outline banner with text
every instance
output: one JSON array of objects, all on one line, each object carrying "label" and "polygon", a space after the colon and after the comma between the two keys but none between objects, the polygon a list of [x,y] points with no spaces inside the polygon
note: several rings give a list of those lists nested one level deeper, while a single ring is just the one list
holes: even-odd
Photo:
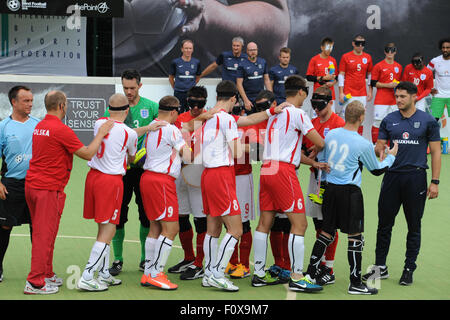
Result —
[{"label": "banner with text", "polygon": [[33,106],[31,114],[40,119],[44,118],[46,114],[44,102],[44,98],[47,93],[52,90],[60,90],[66,93],[68,104],[66,116],[63,120],[64,123],[74,130],[77,135],[82,142],[87,145],[92,141],[94,124],[97,119],[102,117],[108,105],[108,100],[111,95],[115,93],[115,88],[114,84],[88,84],[58,83],[55,80],[55,84],[45,83],[32,83],[22,82],[18,83],[10,82],[0,82],[0,121],[10,115],[12,110],[8,98],[7,94],[11,87],[21,84],[25,85],[31,89],[33,93]]},{"label": "banner with text", "polygon": [[123,17],[123,1],[113,0],[52,0],[44,1],[40,0],[36,1],[24,0],[2,0],[0,3],[0,13],[15,14],[57,15],[55,16],[72,15],[77,9],[80,16],[95,17]]},{"label": "banner with text", "polygon": [[0,58],[0,74],[27,74],[83,76],[87,75],[86,60],[86,18],[81,16],[79,25],[75,29],[67,17],[55,16],[14,15],[2,14],[0,18],[1,51]]}]

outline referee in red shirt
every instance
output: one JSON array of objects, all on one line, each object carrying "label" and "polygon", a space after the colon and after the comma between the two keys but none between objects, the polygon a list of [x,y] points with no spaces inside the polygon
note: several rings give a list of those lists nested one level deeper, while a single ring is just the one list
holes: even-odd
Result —
[{"label": "referee in red shirt", "polygon": [[58,292],[58,286],[46,284],[44,279],[54,275],[52,262],[54,245],[66,197],[64,189],[70,177],[74,154],[83,159],[89,160],[94,156],[101,144],[103,137],[107,134],[114,124],[112,120],[106,122],[99,129],[98,133],[89,146],[84,146],[72,130],[61,121],[65,117],[67,110],[67,97],[62,91],[49,91],[45,97],[45,106],[48,113],[43,120],[38,123],[34,130],[32,142],[32,157],[25,182],[25,197],[30,210],[33,232],[31,270],[28,276],[24,290],[24,294],[49,294]]}]

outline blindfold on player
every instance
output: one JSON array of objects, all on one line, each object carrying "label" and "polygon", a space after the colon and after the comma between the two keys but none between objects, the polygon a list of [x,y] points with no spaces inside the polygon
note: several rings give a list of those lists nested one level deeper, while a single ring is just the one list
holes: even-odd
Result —
[{"label": "blindfold on player", "polygon": [[319,111],[319,112],[326,108],[329,103],[332,99],[332,96],[317,94],[319,93],[314,93],[311,100],[311,104],[313,109]]}]

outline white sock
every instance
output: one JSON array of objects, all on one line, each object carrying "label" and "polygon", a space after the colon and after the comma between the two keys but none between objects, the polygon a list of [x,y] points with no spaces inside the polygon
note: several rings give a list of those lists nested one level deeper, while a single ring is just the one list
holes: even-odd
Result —
[{"label": "white sock", "polygon": [[145,243],[145,266],[144,273],[147,277],[150,273],[150,268],[153,263],[153,258],[156,246],[158,239],[149,237],[147,237]]},{"label": "white sock", "polygon": [[255,274],[260,277],[264,277],[265,273],[266,258],[267,252],[267,243],[269,234],[260,232],[255,230],[253,238],[254,254],[254,263],[255,261],[254,270]]},{"label": "white sock", "polygon": [[218,245],[218,238],[213,237],[208,234],[206,234],[204,239],[203,248],[204,252],[205,270],[205,275],[209,277],[212,275],[212,268],[215,264],[215,260],[217,255]]},{"label": "white sock", "polygon": [[107,249],[109,246],[105,243],[100,242],[96,241],[93,246],[90,255],[88,262],[82,275],[85,280],[92,280],[94,276],[95,271],[99,268],[102,263],[103,258],[106,253]]},{"label": "white sock", "polygon": [[304,236],[297,235],[290,233],[289,238],[288,247],[289,255],[291,263],[291,269],[293,273],[302,274],[303,269],[304,257]]},{"label": "white sock", "polygon": [[215,263],[215,265],[212,270],[215,278],[224,278],[224,272],[231,257],[234,251],[236,243],[239,241],[231,235],[227,233],[222,240],[219,249],[217,253],[217,257]]},{"label": "white sock", "polygon": [[173,241],[164,236],[160,235],[158,239],[157,240],[156,246],[154,254],[154,261],[150,269],[150,273],[151,277],[155,277],[161,272],[163,272],[165,266],[169,255],[172,248],[172,245]]},{"label": "white sock", "polygon": [[106,251],[101,264],[98,270],[99,270],[99,275],[100,275],[105,279],[109,278],[111,276],[109,272],[109,267],[110,249],[110,245],[106,245]]}]

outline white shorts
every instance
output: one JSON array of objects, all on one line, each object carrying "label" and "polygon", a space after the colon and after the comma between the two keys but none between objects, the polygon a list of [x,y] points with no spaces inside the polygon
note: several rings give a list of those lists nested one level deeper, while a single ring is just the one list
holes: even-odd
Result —
[{"label": "white shorts", "polygon": [[397,105],[374,105],[374,117],[373,126],[377,128],[379,128],[382,121],[386,116],[392,112],[397,111],[398,109]]},{"label": "white shorts", "polygon": [[317,218],[319,220],[323,220],[322,210],[322,206],[315,203],[309,199],[309,194],[313,193],[317,193],[318,183],[313,172],[311,172],[310,177],[310,179],[308,189],[305,199],[305,203],[306,215],[313,218]]},{"label": "white shorts", "polygon": [[423,98],[415,103],[415,107],[420,110],[426,112],[427,102],[427,97],[425,97]]},{"label": "white shorts", "polygon": [[344,103],[343,106],[338,105],[342,108],[339,115],[341,116],[341,118],[345,119],[345,110],[348,104],[354,101],[358,101],[362,103],[365,108],[366,108],[367,101],[367,97],[365,96],[357,96],[353,97]]},{"label": "white shorts", "polygon": [[186,215],[193,214],[194,217],[198,218],[202,218],[206,217],[203,211],[203,205],[201,189],[187,185],[183,178],[181,173],[175,182],[177,193],[179,208],[179,215]]},{"label": "white shorts", "polygon": [[254,220],[256,216],[255,213],[254,197],[253,178],[253,174],[246,175],[236,175],[236,192],[240,208],[241,208],[241,216],[242,222],[246,222],[250,220]]}]

